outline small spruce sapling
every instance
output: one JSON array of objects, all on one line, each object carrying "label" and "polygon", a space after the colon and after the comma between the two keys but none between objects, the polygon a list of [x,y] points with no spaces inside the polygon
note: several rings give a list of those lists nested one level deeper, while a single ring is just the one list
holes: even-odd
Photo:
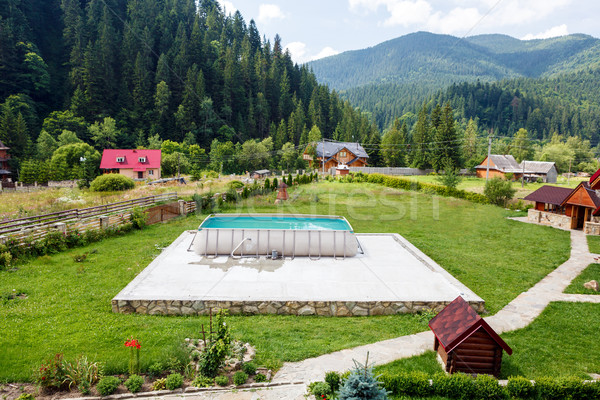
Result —
[{"label": "small spruce sapling", "polygon": [[367,359],[364,365],[354,360],[355,366],[348,377],[344,382],[339,392],[338,396],[339,400],[388,400],[387,392],[373,374],[373,370],[368,364],[368,352],[367,354]]}]

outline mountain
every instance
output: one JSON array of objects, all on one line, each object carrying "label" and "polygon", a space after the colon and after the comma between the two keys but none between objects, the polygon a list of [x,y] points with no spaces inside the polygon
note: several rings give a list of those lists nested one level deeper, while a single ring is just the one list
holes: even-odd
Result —
[{"label": "mountain", "polygon": [[504,35],[480,35],[463,39],[451,36],[422,32],[418,32],[394,39],[366,49],[345,52],[337,55],[314,61],[308,64],[320,81],[339,91],[347,90],[365,85],[380,84],[416,84],[426,88],[442,88],[453,82],[476,81],[494,81],[502,79],[518,77],[538,77],[579,70],[600,61],[600,40],[587,35],[575,34],[556,38],[524,41]]}]

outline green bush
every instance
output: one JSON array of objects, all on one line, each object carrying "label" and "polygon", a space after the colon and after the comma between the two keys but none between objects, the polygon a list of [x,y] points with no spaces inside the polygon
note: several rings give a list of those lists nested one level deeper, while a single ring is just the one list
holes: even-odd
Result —
[{"label": "green bush", "polygon": [[233,376],[233,381],[236,386],[238,386],[244,384],[248,380],[248,376],[245,372],[241,371],[237,371]]},{"label": "green bush", "polygon": [[246,373],[249,376],[251,376],[255,374],[257,369],[254,363],[248,362],[249,363],[244,363],[242,366],[242,371]]},{"label": "green bush", "polygon": [[440,373],[433,376],[433,390],[436,395],[456,399],[461,399],[468,400],[472,398],[474,394],[474,384],[473,379],[469,376],[461,373],[457,373],[452,375],[448,375]]},{"label": "green bush", "polygon": [[35,400],[35,398],[32,394],[26,393],[24,393],[20,395],[16,400]]},{"label": "green bush", "polygon": [[216,384],[220,386],[225,386],[229,385],[229,379],[227,376],[221,375],[222,376],[217,376],[215,379]]},{"label": "green bush", "polygon": [[113,394],[117,389],[121,382],[119,378],[112,376],[108,376],[101,378],[96,387],[98,393],[102,396],[107,396]]},{"label": "green bush", "polygon": [[62,232],[56,231],[49,231],[43,239],[43,243],[47,254],[54,254],[66,250],[67,248],[66,236]]},{"label": "green bush", "polygon": [[164,367],[162,363],[158,362],[157,362],[150,365],[147,372],[149,376],[154,378],[160,376],[164,371]]},{"label": "green bush", "polygon": [[536,391],[532,382],[524,377],[509,377],[506,387],[509,395],[514,398],[526,399],[530,399],[535,397]]},{"label": "green bush", "polygon": [[167,390],[172,390],[183,387],[183,377],[182,375],[178,373],[174,373],[167,376],[165,385]]},{"label": "green bush", "polygon": [[256,382],[266,382],[267,380],[267,378],[264,374],[260,373],[259,373],[254,376],[255,383]]},{"label": "green bush", "polygon": [[512,199],[517,190],[512,187],[512,183],[510,181],[506,181],[499,178],[494,178],[487,181],[484,190],[484,194],[488,199],[491,204],[493,204],[504,207],[508,201]]},{"label": "green bush", "polygon": [[155,380],[152,385],[152,389],[153,391],[164,390],[166,389],[166,378],[161,378]]},{"label": "green bush", "polygon": [[90,185],[90,190],[97,192],[116,191],[120,191],[132,189],[136,186],[132,179],[119,174],[105,174],[99,176],[92,181]]},{"label": "green bush", "polygon": [[0,252],[0,271],[5,269],[11,265],[12,258],[13,258],[11,253],[7,251],[3,251],[5,252]]},{"label": "green bush", "polygon": [[240,189],[244,187],[244,185],[241,181],[235,180],[234,180],[230,182],[229,183],[228,185],[230,189]]},{"label": "green bush", "polygon": [[75,386],[84,394],[89,394],[92,386],[97,383],[101,375],[101,368],[99,362],[89,362],[86,356],[81,356],[74,362],[64,361],[63,365],[65,372],[65,376],[64,383],[67,383],[70,389]]},{"label": "green bush", "polygon": [[499,400],[506,399],[508,396],[507,390],[504,387],[500,386],[498,381],[493,377],[489,375],[481,374],[476,377],[474,384],[474,393],[472,399],[479,400]]},{"label": "green bush", "polygon": [[382,374],[379,378],[385,388],[390,391],[395,395],[400,396],[406,396],[427,397],[433,392],[427,374],[417,371],[410,371],[412,372],[402,373],[395,375]]},{"label": "green bush", "polygon": [[142,229],[146,226],[147,222],[147,216],[141,208],[137,207],[131,211],[130,218],[131,223],[133,227],[133,228],[141,230]]},{"label": "green bush", "polygon": [[315,398],[319,399],[323,396],[329,396],[332,392],[330,385],[326,382],[319,381],[317,382],[313,382],[308,385],[308,390],[309,394],[311,394],[315,396]]},{"label": "green bush", "polygon": [[334,393],[338,391],[340,387],[341,383],[341,377],[339,373],[334,371],[331,371],[326,373],[325,378],[325,382],[328,383],[331,389],[332,393]]},{"label": "green bush", "polygon": [[201,388],[204,387],[209,387],[213,386],[214,380],[211,378],[200,375],[198,375],[192,382],[192,386]]},{"label": "green bush", "polygon": [[144,383],[144,378],[138,375],[134,374],[133,373],[124,383],[125,387],[132,393],[136,393],[140,391]]},{"label": "green bush", "polygon": [[62,354],[56,354],[54,357],[47,360],[36,370],[35,381],[44,389],[48,389],[59,390],[65,388],[68,384],[66,381],[66,373],[67,373],[64,360]]}]

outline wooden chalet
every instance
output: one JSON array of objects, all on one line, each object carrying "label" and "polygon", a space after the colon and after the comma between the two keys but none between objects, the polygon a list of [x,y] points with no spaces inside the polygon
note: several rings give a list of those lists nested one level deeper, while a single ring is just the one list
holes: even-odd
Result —
[{"label": "wooden chalet", "polygon": [[319,169],[323,168],[324,161],[324,167],[327,171],[331,168],[335,168],[343,164],[349,167],[364,167],[368,165],[367,163],[369,156],[361,145],[357,143],[345,142],[316,142],[315,157],[308,153],[309,146],[303,153],[303,159],[308,161],[310,168],[315,168]]},{"label": "wooden chalet", "polygon": [[572,190],[571,188],[567,188],[545,185],[523,198],[525,200],[535,202],[534,210],[564,214],[564,208],[562,205],[566,198],[571,194]]},{"label": "wooden chalet", "polygon": [[571,229],[583,229],[585,222],[592,221],[592,216],[596,216],[600,214],[600,198],[594,189],[590,186],[589,182],[582,182],[574,189],[570,193],[560,206],[564,207],[566,217],[571,217]]},{"label": "wooden chalet", "polygon": [[0,181],[9,181],[12,174],[9,167],[8,163],[10,159],[10,155],[8,153],[9,147],[5,146],[0,140]]},{"label": "wooden chalet", "polygon": [[485,321],[475,311],[463,298],[459,296],[447,306],[435,317],[428,323],[435,336],[434,349],[442,359],[446,372],[451,374],[458,372],[469,374],[487,374],[498,377],[500,373],[503,349],[510,355],[513,351]]},{"label": "wooden chalet", "polygon": [[476,171],[476,176],[480,178],[485,178],[488,171],[488,160],[489,162],[489,178],[506,178],[506,173],[512,173],[516,177],[520,178],[522,174],[522,170],[512,155],[495,155],[493,154],[485,158],[481,164],[475,167]]}]

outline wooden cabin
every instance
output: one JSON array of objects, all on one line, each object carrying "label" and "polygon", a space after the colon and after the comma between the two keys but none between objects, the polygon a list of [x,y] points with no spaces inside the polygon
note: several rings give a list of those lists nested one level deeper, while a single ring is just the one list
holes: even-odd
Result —
[{"label": "wooden cabin", "polygon": [[447,306],[435,317],[428,323],[435,336],[434,347],[442,361],[446,372],[451,373],[460,372],[473,375],[482,374],[487,374],[498,377],[500,373],[503,349],[510,355],[513,351],[484,320],[475,311],[463,298],[459,296]]},{"label": "wooden cabin", "polygon": [[341,164],[347,165],[349,167],[363,167],[367,166],[369,156],[361,145],[357,143],[345,142],[317,142],[315,150],[315,158],[309,152],[310,144],[303,153],[303,159],[308,161],[310,168],[322,169],[323,168],[328,171],[331,168],[335,168]]},{"label": "wooden cabin", "polygon": [[600,198],[594,189],[590,185],[589,183],[584,181],[579,184],[566,198],[561,205],[564,209],[566,215],[572,218],[571,229],[582,229],[586,221],[591,221],[593,216],[600,214]]},{"label": "wooden cabin", "polygon": [[567,188],[545,185],[523,198],[525,200],[535,202],[535,210],[564,214],[564,209],[562,205],[566,198],[571,194],[572,190],[571,188]]}]

